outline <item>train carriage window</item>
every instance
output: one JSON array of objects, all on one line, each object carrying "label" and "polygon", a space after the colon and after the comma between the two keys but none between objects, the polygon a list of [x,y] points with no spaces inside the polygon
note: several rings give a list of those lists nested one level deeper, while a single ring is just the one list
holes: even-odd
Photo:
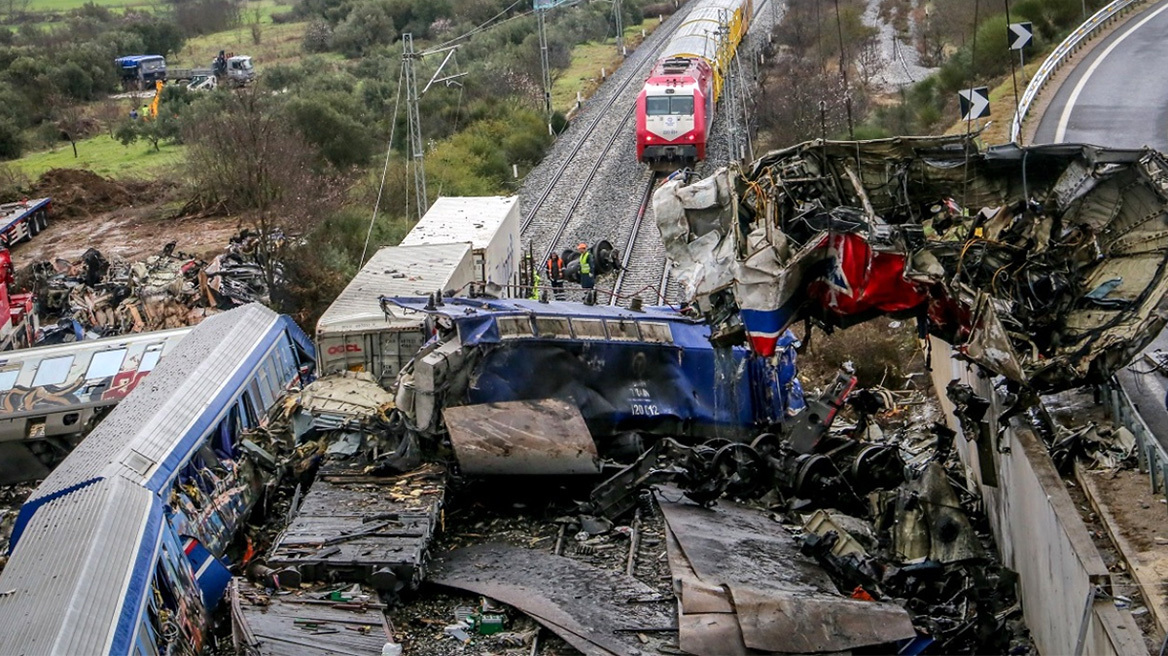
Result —
[{"label": "train carriage window", "polygon": [[670,96],[646,96],[646,114],[650,116],[669,115],[670,111]]},{"label": "train carriage window", "polygon": [[38,368],[32,384],[35,387],[60,384],[66,380],[74,360],[74,356],[70,355],[42,360]]},{"label": "train carriage window", "polygon": [[137,372],[150,372],[157,364],[161,358],[163,347],[162,343],[148,345],[142,356]]},{"label": "train carriage window", "polygon": [[245,427],[250,428],[256,426],[259,418],[256,412],[251,393],[252,392],[246,391],[241,395],[241,403],[243,410],[243,416]]},{"label": "train carriage window", "polygon": [[267,409],[271,407],[274,400],[273,398],[272,387],[268,380],[267,369],[262,366],[257,369],[256,380],[259,388],[260,398],[263,408]]},{"label": "train carriage window", "polygon": [[694,99],[692,95],[690,96],[674,96],[669,99],[669,113],[673,115],[692,115],[694,112]]},{"label": "train carriage window", "polygon": [[119,372],[127,351],[127,349],[123,348],[98,352],[93,355],[85,376],[86,380],[100,379],[114,376]]},{"label": "train carriage window", "polygon": [[289,344],[286,337],[282,336],[275,349],[275,355],[278,363],[279,379],[282,383],[286,382],[292,378],[294,374],[295,368],[291,366],[290,361],[291,356]]},{"label": "train carriage window", "polygon": [[18,378],[20,371],[19,367],[2,371],[0,371],[0,391],[8,391],[14,387]]}]

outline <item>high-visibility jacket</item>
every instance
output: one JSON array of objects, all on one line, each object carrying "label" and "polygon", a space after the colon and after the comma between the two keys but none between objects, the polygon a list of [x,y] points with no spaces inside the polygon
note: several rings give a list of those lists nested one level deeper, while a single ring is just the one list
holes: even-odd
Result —
[{"label": "high-visibility jacket", "polygon": [[546,262],[546,270],[550,280],[554,281],[562,279],[562,275],[563,259],[558,255],[551,255]]},{"label": "high-visibility jacket", "polygon": [[590,255],[590,251],[584,251],[579,258],[580,266],[579,273],[587,275],[591,274]]},{"label": "high-visibility jacket", "polygon": [[532,300],[539,300],[539,287],[541,280],[537,273],[533,275],[534,283],[532,287],[531,293],[529,297]]}]

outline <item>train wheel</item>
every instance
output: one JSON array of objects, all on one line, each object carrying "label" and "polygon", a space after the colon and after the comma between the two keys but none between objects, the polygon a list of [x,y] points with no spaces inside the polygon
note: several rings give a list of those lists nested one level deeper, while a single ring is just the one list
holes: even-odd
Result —
[{"label": "train wheel", "polygon": [[40,220],[40,213],[38,213],[33,216],[29,222],[29,232],[30,236],[34,236],[38,235],[41,229]]}]

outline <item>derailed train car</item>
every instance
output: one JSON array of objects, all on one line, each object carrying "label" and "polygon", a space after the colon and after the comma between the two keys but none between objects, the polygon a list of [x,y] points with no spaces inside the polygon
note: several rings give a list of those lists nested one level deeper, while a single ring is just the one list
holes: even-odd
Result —
[{"label": "derailed train car", "polygon": [[811,142],[770,153],[742,172],[724,169],[699,182],[670,181],[654,194],[655,217],[682,287],[724,339],[749,344],[756,353],[769,354],[786,325],[809,317],[828,326],[848,326],[879,315],[914,316],[925,331],[955,345],[963,356],[1018,384],[1051,391],[1105,379],[1156,335],[1165,322],[1154,311],[1168,289],[1168,162],[1153,150],[1116,150],[1084,145],[1000,146],[981,151],[962,137],[918,137],[855,142]]},{"label": "derailed train car", "polygon": [[0,576],[0,599],[0,653],[135,654],[196,653],[205,647],[209,614],[220,599],[231,576],[223,562],[228,547],[263,490],[262,460],[242,437],[245,430],[263,424],[287,388],[307,383],[313,360],[312,344],[291,320],[254,303],[208,319],[196,327],[150,374],[150,384],[136,388],[31,495],[16,519],[9,562]]},{"label": "derailed train car", "polygon": [[746,349],[713,346],[707,324],[668,308],[649,307],[639,311],[610,306],[513,300],[446,299],[440,306],[425,298],[385,298],[386,308],[428,313],[437,336],[417,356],[399,380],[396,404],[409,423],[423,433],[438,431],[443,408],[536,399],[559,399],[578,407],[592,437],[601,445],[606,438],[630,431],[672,436],[744,438],[756,434],[758,427],[778,423],[804,408],[803,392],[795,372],[795,337],[786,335],[777,358],[752,357]]}]

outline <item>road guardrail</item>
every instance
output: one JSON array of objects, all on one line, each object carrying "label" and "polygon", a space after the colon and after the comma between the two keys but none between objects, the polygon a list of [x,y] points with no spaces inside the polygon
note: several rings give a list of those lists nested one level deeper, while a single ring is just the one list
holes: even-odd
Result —
[{"label": "road guardrail", "polygon": [[1134,406],[1128,395],[1115,377],[1099,387],[1105,407],[1112,420],[1127,428],[1132,433],[1136,440],[1139,469],[1148,474],[1152,492],[1159,493],[1168,500],[1168,454],[1165,450]]},{"label": "road guardrail", "polygon": [[1022,125],[1031,106],[1042,89],[1069,58],[1087,42],[1127,10],[1144,3],[1148,0],[1114,0],[1098,11],[1067,36],[1045,60],[1027,86],[1021,98],[1012,122],[1010,136],[1012,142],[1018,143],[1021,135]]}]

